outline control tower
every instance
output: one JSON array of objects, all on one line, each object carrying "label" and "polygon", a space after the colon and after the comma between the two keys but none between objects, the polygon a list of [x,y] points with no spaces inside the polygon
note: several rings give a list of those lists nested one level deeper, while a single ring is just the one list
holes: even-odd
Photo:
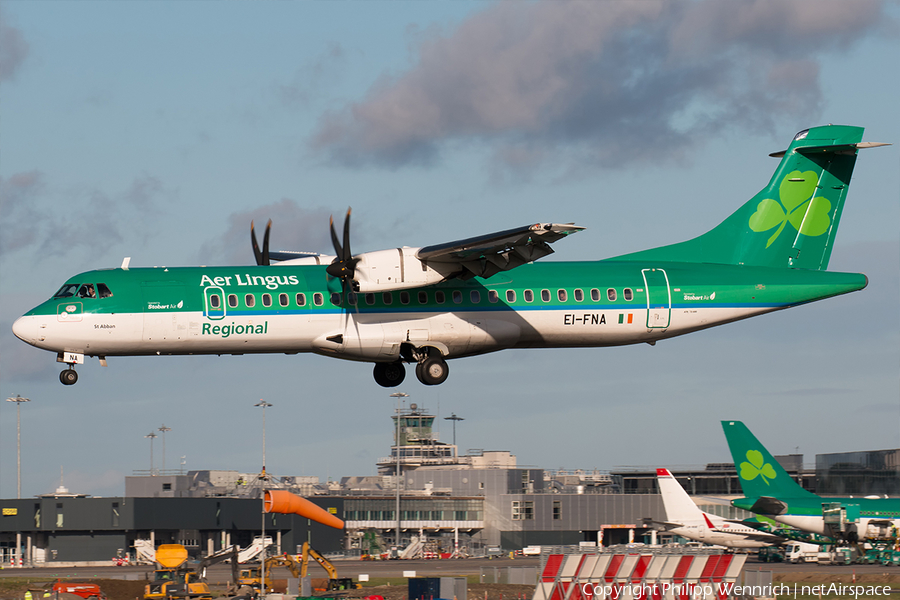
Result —
[{"label": "control tower", "polygon": [[433,431],[433,424],[436,417],[424,408],[420,408],[416,403],[411,403],[408,408],[397,409],[392,417],[393,422],[394,442],[391,448],[391,456],[378,459],[377,465],[379,475],[396,475],[398,462],[402,473],[423,466],[449,466],[470,463],[459,459],[457,446],[438,441],[438,433]]}]

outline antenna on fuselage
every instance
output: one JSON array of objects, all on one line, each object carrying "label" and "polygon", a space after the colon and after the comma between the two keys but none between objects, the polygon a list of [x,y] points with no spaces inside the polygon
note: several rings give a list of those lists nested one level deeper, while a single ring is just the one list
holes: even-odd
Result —
[{"label": "antenna on fuselage", "polygon": [[128,270],[131,258],[132,257],[125,257],[122,262],[121,269],[126,270]]}]

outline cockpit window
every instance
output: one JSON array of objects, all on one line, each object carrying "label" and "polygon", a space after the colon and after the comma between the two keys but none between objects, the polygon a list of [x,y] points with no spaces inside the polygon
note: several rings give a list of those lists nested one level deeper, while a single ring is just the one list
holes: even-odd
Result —
[{"label": "cockpit window", "polygon": [[74,296],[74,295],[80,284],[64,284],[60,289],[54,296],[54,298],[66,298]]},{"label": "cockpit window", "polygon": [[98,283],[97,286],[98,298],[105,298],[112,297],[113,294],[106,284],[102,283]]},{"label": "cockpit window", "polygon": [[95,288],[93,284],[83,284],[76,294],[80,298],[96,298]]}]

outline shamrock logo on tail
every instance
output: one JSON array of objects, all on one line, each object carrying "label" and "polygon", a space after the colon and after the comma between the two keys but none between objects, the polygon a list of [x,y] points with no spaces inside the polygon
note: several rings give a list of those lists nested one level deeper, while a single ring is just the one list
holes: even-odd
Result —
[{"label": "shamrock logo on tail", "polygon": [[801,234],[812,237],[820,236],[826,232],[831,224],[829,213],[831,209],[831,201],[821,196],[812,197],[818,184],[818,177],[814,171],[792,171],[782,181],[779,188],[779,200],[765,199],[758,204],[756,212],[750,217],[749,226],[755,232],[764,232],[776,227],[777,229],[766,244],[767,249],[778,237],[788,222]]},{"label": "shamrock logo on tail", "polygon": [[758,476],[769,486],[769,479],[774,479],[777,475],[772,465],[765,462],[761,452],[753,450],[749,450],[746,454],[747,462],[740,463],[740,478],[747,480],[751,480]]}]

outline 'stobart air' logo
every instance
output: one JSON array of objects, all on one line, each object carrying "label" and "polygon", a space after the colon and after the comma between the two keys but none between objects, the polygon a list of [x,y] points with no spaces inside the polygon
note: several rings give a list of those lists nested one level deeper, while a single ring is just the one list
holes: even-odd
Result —
[{"label": "'stobart air' logo", "polygon": [[749,226],[755,232],[765,232],[777,227],[775,233],[767,240],[767,249],[778,237],[788,222],[801,234],[812,237],[820,236],[828,230],[831,224],[829,213],[831,209],[831,201],[821,196],[813,197],[818,183],[818,175],[812,171],[791,171],[782,181],[779,188],[779,200],[765,199],[758,204],[756,212],[750,217]]},{"label": "'stobart air' logo", "polygon": [[772,465],[765,462],[761,452],[749,449],[746,453],[747,462],[740,463],[740,478],[747,480],[751,480],[759,476],[766,485],[769,485],[769,479],[774,479],[777,475]]}]

